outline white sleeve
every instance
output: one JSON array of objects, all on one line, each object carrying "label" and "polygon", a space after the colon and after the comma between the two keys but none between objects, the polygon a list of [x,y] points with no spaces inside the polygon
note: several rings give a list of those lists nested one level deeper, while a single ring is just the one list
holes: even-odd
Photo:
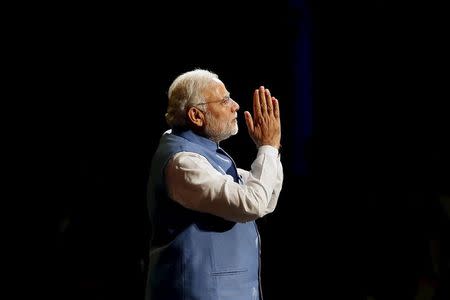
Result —
[{"label": "white sleeve", "polygon": [[212,214],[231,221],[244,222],[254,220],[271,212],[275,209],[281,189],[283,178],[283,172],[277,149],[270,146],[263,146],[258,149],[258,153],[249,172],[238,168],[238,173],[242,176],[243,184],[235,183],[231,175],[225,175],[219,172],[210,164],[206,158],[198,154],[190,152],[181,152],[176,154],[168,163],[165,171],[166,181],[169,197],[189,209]]}]

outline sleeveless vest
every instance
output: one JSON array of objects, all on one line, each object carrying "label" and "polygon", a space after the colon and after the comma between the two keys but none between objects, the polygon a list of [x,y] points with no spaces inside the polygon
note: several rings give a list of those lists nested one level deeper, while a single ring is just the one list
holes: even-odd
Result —
[{"label": "sleeveless vest", "polygon": [[248,300],[259,299],[260,289],[259,267],[260,257],[259,233],[255,222],[237,223],[225,220],[219,217],[185,208],[167,196],[164,172],[166,164],[176,153],[184,151],[194,152],[204,156],[215,169],[223,174],[231,175],[237,183],[241,183],[236,167],[230,156],[214,142],[191,131],[174,131],[164,133],[152,160],[148,190],[148,207],[152,228],[146,292],[146,300],[219,300]]}]

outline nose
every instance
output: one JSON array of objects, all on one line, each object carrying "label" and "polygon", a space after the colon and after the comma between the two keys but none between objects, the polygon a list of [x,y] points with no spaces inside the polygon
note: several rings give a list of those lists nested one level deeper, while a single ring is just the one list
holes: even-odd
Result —
[{"label": "nose", "polygon": [[231,98],[232,102],[232,107],[233,111],[238,111],[240,107],[238,103],[232,99]]}]

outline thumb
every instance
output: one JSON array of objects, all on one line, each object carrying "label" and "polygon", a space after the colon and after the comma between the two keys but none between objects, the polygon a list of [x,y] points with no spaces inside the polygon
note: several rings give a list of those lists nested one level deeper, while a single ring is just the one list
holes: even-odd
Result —
[{"label": "thumb", "polygon": [[244,114],[246,122],[247,127],[249,131],[249,132],[253,132],[254,130],[253,120],[251,114],[247,111],[245,111]]}]

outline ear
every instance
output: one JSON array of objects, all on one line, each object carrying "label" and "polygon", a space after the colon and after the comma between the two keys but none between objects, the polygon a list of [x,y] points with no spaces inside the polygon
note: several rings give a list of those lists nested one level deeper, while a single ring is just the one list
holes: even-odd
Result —
[{"label": "ear", "polygon": [[198,127],[202,127],[205,123],[205,117],[203,111],[195,107],[190,107],[188,111],[187,112],[187,116],[191,123],[194,125]]}]

